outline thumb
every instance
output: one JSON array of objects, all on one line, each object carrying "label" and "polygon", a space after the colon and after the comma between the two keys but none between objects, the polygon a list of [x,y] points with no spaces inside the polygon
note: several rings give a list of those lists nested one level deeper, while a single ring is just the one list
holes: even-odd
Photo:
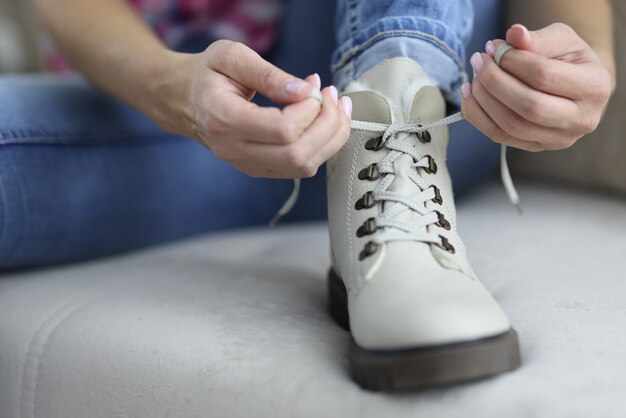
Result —
[{"label": "thumb", "polygon": [[221,73],[246,88],[259,93],[278,103],[285,104],[295,103],[306,99],[313,88],[313,84],[289,74],[268,62],[254,51],[241,43],[229,42],[212,52],[209,65],[212,69]]},{"label": "thumb", "polygon": [[548,58],[557,58],[574,51],[580,48],[580,38],[569,26],[559,23],[555,23],[536,31],[530,31],[524,26],[518,23],[510,27],[506,34],[506,42],[516,48],[533,52]]}]

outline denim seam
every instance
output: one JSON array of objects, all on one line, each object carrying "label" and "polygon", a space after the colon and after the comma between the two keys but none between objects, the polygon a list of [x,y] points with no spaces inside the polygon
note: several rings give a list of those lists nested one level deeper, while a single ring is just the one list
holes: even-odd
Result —
[{"label": "denim seam", "polygon": [[356,45],[343,52],[338,62],[332,65],[332,71],[336,72],[359,55],[364,49],[385,38],[396,36],[407,36],[412,37],[426,41],[441,49],[449,55],[454,61],[462,72],[464,68],[462,61],[459,55],[443,41],[432,35],[421,31],[413,30],[390,30],[388,31],[380,32],[366,40],[366,41]]},{"label": "denim seam", "polygon": [[6,145],[38,144],[57,145],[80,145],[84,146],[93,145],[110,145],[103,142],[97,143],[93,143],[81,141],[76,141],[77,138],[89,137],[91,141],[100,141],[111,140],[122,144],[126,143],[130,140],[144,140],[170,138],[183,138],[176,135],[162,134],[134,134],[122,133],[98,134],[87,132],[58,132],[52,133],[45,131],[23,130],[0,130],[0,147]]},{"label": "denim seam", "polygon": [[57,129],[55,130],[24,128],[4,128],[0,127],[0,139],[5,138],[12,138],[24,136],[31,136],[48,135],[52,136],[61,135],[84,135],[107,136],[125,136],[123,135],[131,136],[170,135],[164,132],[133,132],[123,131],[103,132],[100,130],[61,130]]}]

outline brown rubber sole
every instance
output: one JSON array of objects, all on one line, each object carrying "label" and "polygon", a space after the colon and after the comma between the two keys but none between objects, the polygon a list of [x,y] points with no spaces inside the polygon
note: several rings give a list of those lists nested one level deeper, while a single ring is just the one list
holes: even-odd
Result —
[{"label": "brown rubber sole", "polygon": [[[351,375],[356,382],[365,389],[379,391],[396,391],[422,389],[481,379],[517,369],[521,365],[517,333],[512,329],[503,334],[482,339],[452,344],[411,349],[389,350],[369,350],[359,347],[353,339],[351,343],[350,364]],[[329,311],[334,320],[345,329],[349,331],[349,317],[347,305],[347,293],[342,279],[331,269],[328,275],[328,283]]]}]

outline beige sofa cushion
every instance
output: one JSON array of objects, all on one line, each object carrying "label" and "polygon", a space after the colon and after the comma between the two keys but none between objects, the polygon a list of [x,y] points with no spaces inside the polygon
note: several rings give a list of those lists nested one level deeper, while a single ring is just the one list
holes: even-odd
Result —
[{"label": "beige sofa cushion", "polygon": [[471,384],[396,395],[365,392],[349,380],[347,353],[350,342],[348,334],[333,323],[326,311],[326,270],[330,262],[327,226],[320,224],[280,226],[213,235],[132,254],[53,268],[5,274],[0,280],[0,418],[232,417],[452,418],[623,418],[626,414],[626,332],[626,292],[624,248],[626,240],[618,225],[626,226],[626,202],[540,186],[519,185],[524,201],[524,217],[517,216],[498,184],[483,188],[459,204],[459,225],[476,272],[507,313],[520,336],[523,366],[517,371]]},{"label": "beige sofa cushion", "polygon": [[[520,151],[511,159],[514,173],[518,176],[547,180],[614,192],[626,193],[626,139],[623,135],[626,131],[626,84],[619,82],[626,79],[626,55],[618,53],[616,57],[617,61],[617,88],[601,124],[595,132],[580,140],[571,148],[557,152],[529,153]],[[622,0],[614,0],[613,4],[615,15],[616,51],[626,51],[626,3]]]}]

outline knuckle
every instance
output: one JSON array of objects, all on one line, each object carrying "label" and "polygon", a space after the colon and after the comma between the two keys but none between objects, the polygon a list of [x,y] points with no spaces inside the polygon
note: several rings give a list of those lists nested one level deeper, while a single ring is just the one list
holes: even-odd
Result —
[{"label": "knuckle", "polygon": [[525,150],[529,152],[536,153],[546,150],[546,149],[542,143],[536,141],[532,141],[528,143],[525,149]]},{"label": "knuckle", "polygon": [[561,144],[562,148],[560,149],[566,149],[571,147],[576,143],[578,138],[574,137],[564,139]]},{"label": "knuckle", "polygon": [[219,42],[225,42],[218,46],[217,52],[212,58],[213,65],[217,68],[223,70],[236,67],[240,60],[240,56],[242,49],[246,47],[239,42],[227,41],[216,41]]},{"label": "knuckle", "polygon": [[235,56],[246,48],[244,44],[240,42],[232,41],[231,40],[228,44],[223,47],[222,51],[223,51],[224,55],[235,55]]},{"label": "knuckle", "polygon": [[304,167],[300,168],[300,174],[302,178],[307,178],[314,177],[317,173],[318,169],[318,165],[313,163],[309,163],[304,166]]},{"label": "knuckle", "polygon": [[508,117],[504,118],[503,125],[503,130],[510,135],[514,137],[520,138],[527,133],[527,130],[523,120],[517,115],[511,115]]},{"label": "knuckle", "polygon": [[299,171],[306,166],[308,160],[308,156],[301,147],[291,146],[287,153],[286,158],[288,165],[295,169]]},{"label": "knuckle", "polygon": [[536,121],[541,118],[542,112],[542,105],[540,101],[535,96],[531,96],[520,100],[521,113],[523,117],[528,120]]},{"label": "knuckle", "polygon": [[257,70],[256,76],[258,85],[263,86],[275,86],[279,84],[278,76],[276,72],[273,67],[269,66],[265,66],[265,67]]},{"label": "knuckle", "polygon": [[298,137],[298,133],[296,128],[292,123],[285,122],[279,130],[278,137],[279,141],[283,144],[293,144],[297,141]]},{"label": "knuckle", "polygon": [[506,139],[506,135],[498,129],[494,128],[491,128],[486,131],[487,136],[492,139],[492,141],[498,144],[502,144],[504,143]]},{"label": "knuckle", "polygon": [[584,117],[579,120],[579,130],[584,134],[588,134],[592,132],[598,127],[599,123],[599,117],[593,116],[586,116],[588,117]]},{"label": "knuckle", "polygon": [[230,44],[232,43],[232,41],[224,39],[220,39],[215,41],[209,45],[206,49],[207,52],[209,52],[209,57],[214,57],[221,51]]},{"label": "knuckle", "polygon": [[576,142],[576,138],[566,137],[568,138],[562,138],[556,142],[555,146],[551,149],[558,150],[563,150],[571,147]]},{"label": "knuckle", "polygon": [[555,79],[555,75],[551,68],[544,63],[534,64],[533,73],[533,77],[536,83],[537,87],[541,90],[546,89],[554,85]]},{"label": "knuckle", "polygon": [[566,33],[569,34],[575,33],[575,31],[568,25],[564,23],[560,22],[556,22],[555,24],[554,22],[554,26],[561,31]]},{"label": "knuckle", "polygon": [[319,165],[314,160],[302,147],[292,147],[289,151],[287,158],[288,162],[292,169],[296,171],[300,178],[306,178],[315,176],[319,167]]},{"label": "knuckle", "polygon": [[604,104],[608,101],[611,95],[612,83],[611,75],[608,71],[604,70],[591,80],[592,84],[595,80],[595,84],[591,90],[592,100],[597,103]]}]

